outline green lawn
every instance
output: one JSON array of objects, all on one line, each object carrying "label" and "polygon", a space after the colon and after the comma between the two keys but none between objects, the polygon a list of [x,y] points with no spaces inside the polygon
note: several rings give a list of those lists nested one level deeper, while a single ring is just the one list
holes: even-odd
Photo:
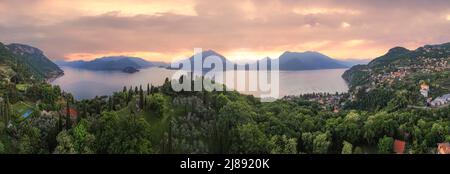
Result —
[{"label": "green lawn", "polygon": [[16,85],[16,89],[18,89],[18,90],[23,92],[27,90],[30,86],[30,84],[18,84]]}]

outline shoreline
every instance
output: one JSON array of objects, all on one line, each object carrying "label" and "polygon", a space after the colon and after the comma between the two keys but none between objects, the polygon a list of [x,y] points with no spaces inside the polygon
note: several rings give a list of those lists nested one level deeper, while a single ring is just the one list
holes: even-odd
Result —
[{"label": "shoreline", "polygon": [[65,75],[64,71],[62,71],[62,72],[55,75],[46,79],[45,82],[47,83],[51,83],[57,79]]}]

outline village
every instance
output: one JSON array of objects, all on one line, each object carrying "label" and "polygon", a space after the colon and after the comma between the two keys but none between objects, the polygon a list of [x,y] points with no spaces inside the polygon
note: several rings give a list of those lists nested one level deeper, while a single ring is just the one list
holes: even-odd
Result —
[{"label": "village", "polygon": [[395,67],[386,67],[386,69],[391,69],[389,68],[396,69],[393,71],[376,74],[372,74],[371,72],[372,85],[375,86],[383,84],[391,84],[396,80],[400,80],[400,81],[409,75],[417,72],[424,73],[442,72],[447,70],[450,69],[450,65],[448,61],[450,57],[440,59],[432,58],[419,57],[418,59],[421,63],[415,63],[407,66]]}]

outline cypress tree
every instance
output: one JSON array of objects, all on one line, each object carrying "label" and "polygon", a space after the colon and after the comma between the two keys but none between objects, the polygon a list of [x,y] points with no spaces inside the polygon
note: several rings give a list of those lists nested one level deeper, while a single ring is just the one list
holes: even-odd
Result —
[{"label": "cypress tree", "polygon": [[169,123],[168,138],[168,152],[169,154],[172,153],[172,119],[170,119]]},{"label": "cypress tree", "polygon": [[66,99],[66,128],[67,130],[70,129],[71,124],[70,115],[70,108],[69,101],[70,100]]},{"label": "cypress tree", "polygon": [[144,96],[142,86],[140,86],[140,92],[139,90],[140,98],[139,105],[140,109],[143,109],[144,107]]},{"label": "cypress tree", "polygon": [[63,125],[62,121],[62,117],[60,112],[58,115],[59,119],[58,120],[58,132],[61,132],[62,130],[62,123]]},{"label": "cypress tree", "polygon": [[108,110],[111,111],[112,111],[112,104],[113,106],[112,101],[111,97],[108,97]]},{"label": "cypress tree", "polygon": [[127,101],[127,106],[131,100],[133,96],[133,91],[131,86],[128,92]]},{"label": "cypress tree", "polygon": [[87,118],[88,114],[87,105],[86,103],[83,103],[83,118]]},{"label": "cypress tree", "polygon": [[148,82],[147,87],[147,95],[150,95],[150,84]]},{"label": "cypress tree", "polygon": [[117,110],[116,109],[116,105],[114,101],[114,96],[112,96],[111,102],[113,111]]},{"label": "cypress tree", "polygon": [[6,124],[8,124],[10,120],[10,112],[11,110],[9,101],[9,97],[7,96],[5,100],[5,107],[4,112]]}]

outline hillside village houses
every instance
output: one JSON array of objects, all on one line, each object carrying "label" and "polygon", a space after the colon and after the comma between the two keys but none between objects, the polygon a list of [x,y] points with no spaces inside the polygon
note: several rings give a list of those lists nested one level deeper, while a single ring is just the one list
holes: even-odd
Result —
[{"label": "hillside village houses", "polygon": [[445,94],[445,95],[435,98],[434,100],[429,103],[431,107],[438,107],[446,105],[450,102],[450,94]]}]

